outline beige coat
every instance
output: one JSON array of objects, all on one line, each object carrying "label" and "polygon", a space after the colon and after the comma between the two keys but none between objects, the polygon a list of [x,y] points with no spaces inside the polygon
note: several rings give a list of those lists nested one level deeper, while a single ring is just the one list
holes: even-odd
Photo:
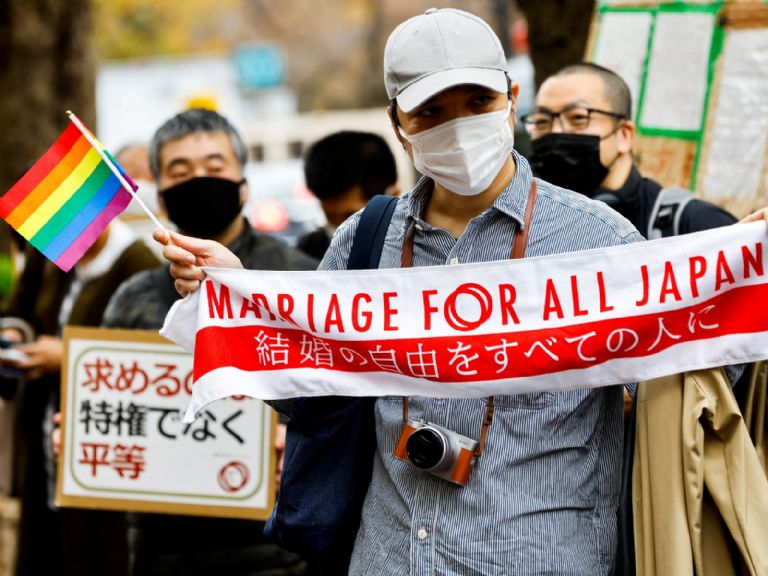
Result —
[{"label": "beige coat", "polygon": [[736,391],[745,423],[756,449],[759,460],[764,470],[768,474],[768,374],[768,360],[753,364],[751,376],[744,389]]},{"label": "beige coat", "polygon": [[712,369],[661,378],[641,384],[638,389],[637,422],[633,477],[633,505],[637,576],[726,576],[744,574],[768,576],[768,482],[728,381],[721,369]]}]

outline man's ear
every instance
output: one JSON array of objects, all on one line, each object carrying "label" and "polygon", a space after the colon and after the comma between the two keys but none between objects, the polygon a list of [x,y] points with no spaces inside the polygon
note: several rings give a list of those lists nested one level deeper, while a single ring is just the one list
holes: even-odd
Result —
[{"label": "man's ear", "polygon": [[636,127],[633,121],[629,120],[625,120],[618,131],[619,140],[618,145],[618,151],[621,153],[629,153],[632,151],[634,144],[634,139],[636,131]]},{"label": "man's ear", "polygon": [[245,178],[243,178],[243,181],[240,187],[240,193],[241,207],[245,205],[248,199],[250,188],[249,181]]},{"label": "man's ear", "polygon": [[519,83],[512,81],[510,84],[511,99],[512,103],[510,112],[510,116],[512,119],[512,123],[513,127],[516,122],[517,113],[516,113],[518,97],[520,88]]}]

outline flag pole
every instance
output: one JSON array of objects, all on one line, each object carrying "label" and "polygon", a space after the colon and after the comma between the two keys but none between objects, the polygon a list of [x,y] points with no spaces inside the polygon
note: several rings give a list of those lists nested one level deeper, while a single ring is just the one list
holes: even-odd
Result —
[{"label": "flag pole", "polygon": [[132,186],[128,182],[120,171],[94,138],[86,127],[82,123],[76,115],[70,111],[66,111],[69,118],[97,152],[120,182],[123,188],[127,190],[155,225],[163,230],[170,237],[169,233],[152,212],[135,192]]}]

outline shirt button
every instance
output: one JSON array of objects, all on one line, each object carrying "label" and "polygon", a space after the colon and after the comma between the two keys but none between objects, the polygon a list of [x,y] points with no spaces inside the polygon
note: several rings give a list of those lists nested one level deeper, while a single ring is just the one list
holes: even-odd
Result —
[{"label": "shirt button", "polygon": [[454,257],[450,259],[449,264],[452,265],[458,265],[459,263],[459,259],[456,257]]},{"label": "shirt button", "polygon": [[420,224],[415,224],[414,226],[416,230],[421,231],[423,231],[423,226]]},{"label": "shirt button", "polygon": [[418,530],[417,535],[419,539],[423,541],[427,538],[428,534],[426,529],[422,527]]}]

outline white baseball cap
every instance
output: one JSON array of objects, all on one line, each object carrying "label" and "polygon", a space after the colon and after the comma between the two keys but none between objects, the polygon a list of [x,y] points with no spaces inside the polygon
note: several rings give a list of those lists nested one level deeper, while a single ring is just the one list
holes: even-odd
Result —
[{"label": "white baseball cap", "polygon": [[442,90],[461,84],[477,84],[505,94],[508,89],[506,72],[507,68],[506,58],[499,39],[489,25],[478,17],[462,10],[429,8],[424,14],[409,19],[398,26],[389,37],[384,51],[384,69],[386,90],[390,100],[397,98],[398,106],[407,113]]}]

